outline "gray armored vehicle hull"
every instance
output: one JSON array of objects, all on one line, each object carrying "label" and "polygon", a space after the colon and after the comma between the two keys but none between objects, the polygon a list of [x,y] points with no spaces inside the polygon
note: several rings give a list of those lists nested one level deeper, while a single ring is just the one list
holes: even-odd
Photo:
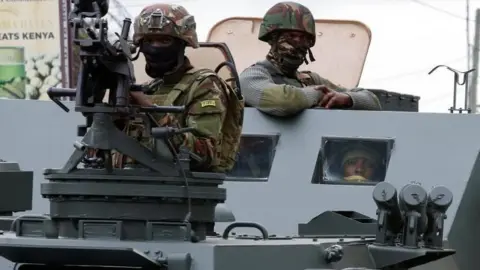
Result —
[{"label": "gray armored vehicle hull", "polygon": [[[33,229],[35,234],[18,228],[21,237],[16,237],[16,232],[6,233],[0,239],[4,257],[14,262],[24,258],[44,258],[48,255],[26,255],[48,247],[59,246],[62,251],[69,247],[96,246],[105,248],[121,247],[126,249],[106,252],[131,253],[160,251],[164,254],[183,253],[189,253],[195,265],[224,269],[225,265],[257,268],[269,265],[277,267],[277,263],[284,265],[294,262],[294,269],[359,267],[376,268],[367,244],[375,243],[377,229],[376,212],[379,208],[372,199],[373,185],[365,184],[327,183],[313,179],[323,136],[331,134],[340,134],[347,138],[395,138],[385,180],[399,189],[415,180],[427,189],[432,186],[441,185],[451,188],[454,199],[446,214],[449,218],[445,220],[443,232],[446,246],[456,249],[456,254],[440,260],[419,266],[414,269],[469,269],[476,259],[470,246],[474,221],[471,210],[476,205],[475,196],[467,192],[474,191],[478,150],[473,149],[467,142],[474,143],[475,136],[463,135],[465,144],[452,145],[445,143],[449,138],[438,132],[437,141],[427,135],[428,130],[440,129],[448,123],[456,122],[457,126],[472,126],[476,119],[474,115],[454,115],[375,112],[326,111],[318,110],[307,111],[291,122],[279,121],[263,115],[252,109],[246,108],[246,119],[258,119],[254,122],[246,121],[245,136],[279,134],[268,179],[237,177],[226,178],[222,187],[227,189],[226,205],[234,214],[237,222],[255,222],[267,228],[268,234],[279,235],[269,240],[258,239],[262,234],[255,229],[236,228],[237,235],[225,240],[220,237],[208,237],[198,243],[160,240],[140,241],[118,239],[114,234],[119,223],[109,218],[110,229],[100,229],[105,235],[93,231],[92,236],[76,239],[45,239],[43,228],[44,221],[26,219],[25,227]],[[68,146],[75,140],[75,135],[67,131],[82,123],[76,114],[56,114],[52,105],[45,102],[28,101],[19,103],[0,100],[2,109],[10,109],[14,107],[56,116],[56,122],[62,129],[51,126],[45,117],[43,122],[25,117],[22,125],[10,124],[9,128],[16,137],[4,136],[2,146],[6,155],[20,161],[35,171],[33,213],[48,213],[55,210],[39,195],[53,192],[39,186],[44,180],[43,169],[53,163],[62,165],[71,153]],[[330,119],[359,122],[363,119],[377,119],[362,126],[366,129],[355,128],[355,136],[348,136],[350,128],[324,124],[321,130],[308,123],[324,122],[328,123]],[[343,259],[331,265],[318,259],[323,250],[334,245],[343,245]],[[32,143],[28,153],[8,142],[14,140],[29,141],[28,127],[38,127],[35,134],[43,139],[43,143]],[[392,124],[401,121],[417,125],[417,132],[403,133]],[[427,163],[434,161],[441,166],[456,166],[457,172],[447,170],[429,180],[437,165]],[[222,233],[229,219],[217,218],[214,231]],[[465,153],[454,157],[439,154],[454,150]],[[298,140],[294,131],[299,131],[312,140]],[[292,155],[305,162],[295,162],[293,168],[285,164],[292,164]],[[70,238],[79,238],[78,231],[70,231]],[[316,252],[315,256],[305,260],[296,259]],[[393,137],[383,130],[393,130],[398,136]],[[453,185],[451,179],[467,179]],[[50,148],[53,144],[64,145],[64,148]],[[418,161],[409,159],[409,155],[417,155]],[[303,235],[301,238],[285,238],[285,236]],[[422,249],[408,249],[418,255]],[[381,130],[374,124],[379,122],[384,123]],[[236,258],[246,264],[234,263]],[[396,253],[391,258],[403,258]],[[312,226],[305,226],[312,218]],[[2,121],[8,123],[4,113]],[[128,255],[111,255],[116,258]],[[12,251],[11,246],[16,246],[17,251]],[[282,256],[285,252],[292,256]],[[231,258],[225,254],[234,254]],[[382,253],[381,258],[388,258]]]}]

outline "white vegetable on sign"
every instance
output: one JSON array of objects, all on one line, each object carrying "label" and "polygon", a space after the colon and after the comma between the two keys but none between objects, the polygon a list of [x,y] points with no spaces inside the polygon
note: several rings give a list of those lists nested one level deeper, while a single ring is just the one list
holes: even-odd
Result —
[{"label": "white vegetable on sign", "polygon": [[26,89],[27,93],[27,99],[35,99],[48,100],[47,94],[47,90],[51,87],[61,86],[61,79],[62,77],[60,63],[60,55],[58,54],[56,55],[40,55],[27,59],[25,66],[26,67],[27,83]]}]

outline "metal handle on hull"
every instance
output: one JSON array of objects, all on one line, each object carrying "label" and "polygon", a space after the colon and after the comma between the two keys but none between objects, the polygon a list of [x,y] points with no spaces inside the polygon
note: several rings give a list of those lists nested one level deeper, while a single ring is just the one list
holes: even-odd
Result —
[{"label": "metal handle on hull", "polygon": [[229,233],[235,228],[240,228],[238,227],[247,228],[255,228],[259,230],[262,234],[262,236],[264,240],[268,240],[268,233],[266,229],[266,228],[259,224],[250,222],[236,222],[227,226],[224,231],[222,235],[223,240],[224,239],[228,239]]}]

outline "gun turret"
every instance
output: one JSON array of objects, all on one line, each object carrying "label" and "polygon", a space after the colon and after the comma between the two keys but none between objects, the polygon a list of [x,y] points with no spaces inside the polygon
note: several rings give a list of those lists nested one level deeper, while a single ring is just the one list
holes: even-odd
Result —
[{"label": "gun turret", "polygon": [[[224,182],[225,174],[197,173],[190,171],[190,158],[195,156],[186,148],[175,149],[169,141],[171,136],[194,131],[190,128],[158,127],[150,114],[182,113],[185,107],[165,106],[142,107],[129,103],[130,91],[143,91],[142,86],[136,85],[132,63],[131,49],[127,41],[132,20],[125,18],[118,42],[113,46],[107,39],[108,24],[102,17],[108,12],[108,1],[93,0],[89,1],[74,1],[75,7],[70,17],[70,24],[74,31],[74,43],[80,46],[81,68],[76,89],[49,88],[48,94],[61,108],[68,112],[69,108],[57,99],[61,96],[75,97],[75,112],[81,112],[86,118],[87,125],[79,127],[78,135],[83,137],[82,141],[73,143],[75,150],[62,169],[47,169],[44,174],[49,183],[42,184],[41,194],[51,201],[51,222],[43,229],[52,237],[86,238],[107,237],[124,240],[159,240],[200,241],[206,238],[208,226],[215,222],[215,209],[217,204],[223,202],[226,197],[225,190],[217,187]],[[141,119],[145,128],[143,136],[153,139],[153,147],[146,147],[120,129],[115,120]],[[130,169],[114,167],[114,151],[134,161],[135,166]],[[86,18],[93,20],[94,29],[87,26]],[[86,38],[79,37],[80,30],[89,34]],[[107,89],[109,94],[107,103],[102,102]],[[96,151],[95,158],[87,154],[92,150]]]},{"label": "gun turret", "polygon": [[[83,137],[81,141],[73,143],[74,151],[63,167],[59,169],[46,169],[43,174],[48,183],[41,183],[41,195],[50,200],[50,212],[48,216],[34,217],[24,216],[16,218],[9,233],[17,240],[34,235],[48,241],[65,243],[65,238],[92,241],[125,240],[142,245],[149,242],[189,244],[205,240],[208,235],[212,235],[212,223],[235,219],[229,216],[216,217],[216,206],[226,200],[226,190],[219,187],[225,179],[225,174],[197,172],[190,171],[190,159],[196,157],[186,147],[174,148],[170,142],[170,137],[194,130],[167,126],[158,127],[151,114],[183,113],[185,107],[159,106],[144,107],[129,104],[130,91],[143,91],[142,87],[136,84],[132,65],[131,48],[126,41],[131,23],[130,19],[126,18],[118,42],[114,45],[107,40],[108,23],[101,18],[108,12],[108,1],[93,0],[89,1],[73,0],[75,7],[70,18],[70,24],[74,31],[74,41],[80,48],[81,66],[77,85],[75,89],[52,88],[47,92],[51,99],[67,113],[70,109],[57,99],[61,97],[75,97],[75,111],[82,113],[86,120],[86,125],[79,127],[79,136]],[[0,255],[15,263],[22,264],[25,269],[32,265],[68,265],[121,266],[143,268],[159,267],[189,269],[192,259],[190,253],[169,252],[166,259],[158,250],[151,256],[138,250],[111,247],[96,249],[90,246],[82,248],[77,245],[82,241],[76,241],[74,250],[68,247],[56,248],[40,244],[31,249],[16,246],[9,243],[0,243]],[[154,147],[146,147],[135,138],[128,136],[118,125],[118,120],[129,120],[134,118],[143,120],[143,136],[150,138]],[[114,167],[113,153],[119,153],[135,162],[130,169]],[[108,89],[109,93],[107,103],[101,102]],[[87,19],[92,19],[94,29],[87,26]],[[88,37],[80,38],[79,31],[86,33]],[[80,261],[75,258],[74,254],[82,254]],[[93,149],[95,157],[90,157]],[[269,235],[263,230],[266,239]]]}]

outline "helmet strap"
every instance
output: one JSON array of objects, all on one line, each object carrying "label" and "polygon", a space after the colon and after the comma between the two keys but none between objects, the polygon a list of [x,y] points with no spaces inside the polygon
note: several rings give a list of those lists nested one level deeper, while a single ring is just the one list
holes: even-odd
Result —
[{"label": "helmet strap", "polygon": [[[315,59],[311,50],[312,49],[308,49],[308,54],[310,62],[314,62],[315,60]],[[304,62],[305,62],[308,66],[309,62],[305,56]]]}]

